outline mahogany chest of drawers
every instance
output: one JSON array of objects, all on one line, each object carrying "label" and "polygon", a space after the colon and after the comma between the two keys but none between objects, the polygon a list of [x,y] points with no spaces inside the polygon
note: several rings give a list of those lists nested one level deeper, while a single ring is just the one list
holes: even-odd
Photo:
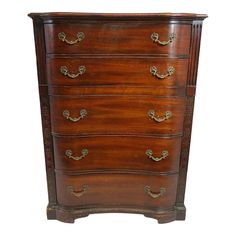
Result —
[{"label": "mahogany chest of drawers", "polygon": [[86,216],[92,213],[119,212],[138,213],[157,219],[159,223],[185,219],[185,211],[184,200],[194,101],[202,23],[206,15],[192,14],[97,14],[75,13],[32,13],[28,15],[33,19],[37,61],[40,98],[46,165],[49,201],[47,212],[48,219],[57,219],[64,222],[73,222],[77,218]]}]

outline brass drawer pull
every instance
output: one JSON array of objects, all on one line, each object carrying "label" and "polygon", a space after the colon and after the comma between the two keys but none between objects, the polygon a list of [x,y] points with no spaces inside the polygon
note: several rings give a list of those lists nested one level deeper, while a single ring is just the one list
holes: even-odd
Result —
[{"label": "brass drawer pull", "polygon": [[167,45],[172,42],[173,42],[176,37],[176,34],[174,33],[170,33],[169,36],[169,40],[167,41],[160,41],[159,38],[159,34],[155,32],[154,31],[151,35],[151,39],[152,39],[154,43],[157,43],[163,46]]},{"label": "brass drawer pull", "polygon": [[66,39],[66,34],[63,32],[61,32],[58,34],[58,38],[62,41],[67,43],[68,44],[72,45],[82,41],[85,37],[85,34],[82,32],[78,32],[76,36],[78,37],[74,40],[70,40]]},{"label": "brass drawer pull", "polygon": [[85,109],[81,109],[80,112],[80,116],[78,117],[72,118],[74,117],[70,117],[70,112],[68,110],[64,110],[63,112],[63,116],[67,119],[73,122],[77,122],[81,119],[82,119],[87,115],[87,111]]},{"label": "brass drawer pull", "polygon": [[152,160],[157,162],[162,160],[166,158],[167,156],[168,158],[168,154],[169,154],[167,150],[163,150],[161,156],[162,157],[154,157],[153,155],[153,151],[149,149],[148,150],[147,149],[145,153],[151,160],[152,158]]},{"label": "brass drawer pull", "polygon": [[159,75],[158,70],[155,66],[151,66],[150,68],[150,72],[151,74],[159,79],[164,79],[169,76],[173,75],[175,71],[175,68],[172,66],[168,66],[167,70],[165,74],[160,74]]},{"label": "brass drawer pull", "polygon": [[155,121],[159,123],[169,119],[172,117],[172,112],[170,111],[166,111],[165,114],[161,116],[157,115],[156,114],[154,110],[149,110],[148,112],[148,116]]},{"label": "brass drawer pull", "polygon": [[151,197],[155,199],[157,199],[161,197],[166,193],[166,189],[162,187],[161,186],[160,191],[159,193],[155,193],[151,191],[151,187],[149,186],[145,186],[144,189],[145,193],[146,193]]},{"label": "brass drawer pull", "polygon": [[88,149],[82,149],[81,152],[81,156],[73,156],[73,154],[72,150],[69,149],[65,151],[65,155],[69,158],[73,158],[72,159],[77,161],[82,159],[86,156],[87,156],[89,152],[88,153]]},{"label": "brass drawer pull", "polygon": [[81,191],[75,191],[73,187],[74,186],[68,186],[67,188],[68,192],[75,196],[76,197],[80,197],[81,196],[88,191],[88,186],[86,185],[84,185],[83,184],[82,189]]},{"label": "brass drawer pull", "polygon": [[76,73],[70,73],[68,68],[65,66],[61,66],[60,69],[61,74],[62,74],[72,79],[74,79],[78,77],[79,77],[79,76],[84,74],[86,70],[86,67],[82,65],[80,67],[79,65],[78,72]]}]

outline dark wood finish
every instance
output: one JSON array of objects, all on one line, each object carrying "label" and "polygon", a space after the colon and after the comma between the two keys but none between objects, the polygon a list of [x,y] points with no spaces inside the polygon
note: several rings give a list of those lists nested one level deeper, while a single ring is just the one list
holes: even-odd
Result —
[{"label": "dark wood finish", "polygon": [[[103,86],[50,86],[49,89],[49,94],[52,95],[66,95],[70,94],[70,96],[85,95],[95,95],[93,94],[100,95],[120,95],[124,96],[125,95],[138,95],[142,94],[143,96],[148,95],[162,97],[166,97],[167,93],[169,97],[184,97],[186,93],[186,87],[164,87],[159,86],[157,89],[156,86],[128,86],[122,85],[118,86],[114,85],[105,85]],[[187,89],[188,91],[188,86]]]},{"label": "dark wood finish", "polygon": [[[78,138],[73,136],[67,137],[62,136],[58,137],[54,137],[54,143],[55,165],[56,169],[59,170],[81,172],[101,172],[108,171],[106,172],[122,171],[126,172],[129,171],[138,170],[144,172],[151,172],[152,174],[160,172],[177,172],[179,167],[179,161],[181,137],[167,138],[145,137],[109,136],[91,137],[92,136]],[[89,154],[81,160],[77,161],[69,158],[65,155],[65,151],[69,149],[73,151],[73,156],[81,156],[81,150],[85,148],[89,150]],[[160,158],[163,150],[168,150],[168,157],[160,161],[156,162],[149,158],[145,153],[147,149],[151,149],[153,152],[153,156]]]},{"label": "dark wood finish", "polygon": [[127,13],[91,13],[71,12],[46,12],[42,13],[31,13],[27,15],[35,21],[39,20],[45,23],[75,23],[82,20],[87,20],[116,21],[118,20],[123,21],[129,20],[133,21],[142,20],[147,21],[151,21],[172,22],[173,21],[180,24],[183,22],[187,22],[190,24],[194,21],[201,21],[208,17],[206,14],[184,13]]},{"label": "dark wood finish", "polygon": [[[66,86],[70,85],[81,86],[114,85],[133,86],[148,86],[173,87],[186,87],[187,77],[188,60],[186,59],[140,58],[104,58],[101,60],[89,57],[90,58],[68,59],[70,58],[64,59],[60,58],[54,59],[50,59],[47,61],[48,69],[48,75],[49,83],[53,85],[59,85]],[[61,73],[60,70],[61,66],[66,66],[71,72],[77,74],[79,65],[84,65],[86,68],[86,72],[75,79],[71,79]],[[155,66],[158,70],[158,74],[166,74],[168,66],[173,66],[175,70],[174,74],[163,79],[159,79],[150,73],[150,66]]]},{"label": "dark wood finish", "polygon": [[[53,149],[51,132],[50,113],[49,98],[48,93],[47,86],[43,86],[43,90],[41,86],[39,90],[40,96],[40,104],[41,112],[42,126],[44,145],[45,164],[46,168],[47,179],[48,197],[49,201],[47,209],[47,215],[48,219],[55,219],[56,215],[55,206],[57,205],[56,188],[55,181],[54,162]],[[39,21],[34,21],[34,30],[35,46],[37,57],[38,81],[39,85],[47,83],[46,78],[46,65],[45,50],[44,35],[43,26]]]},{"label": "dark wood finish", "polygon": [[[51,96],[50,99],[51,103],[52,127],[52,132],[59,134],[76,134],[80,135],[97,134],[162,134],[181,134],[182,132],[185,103],[185,98],[160,98],[141,96],[114,96],[110,97],[104,96],[79,96],[75,97],[67,96],[62,97],[60,96]],[[148,110],[155,110],[157,115],[163,116],[167,110],[172,112],[172,117],[169,119],[159,123],[150,118],[148,115]],[[79,117],[81,109],[87,109],[87,115],[81,120],[77,122],[72,122],[66,119],[63,115],[63,111],[66,110],[70,111],[70,117]]]},{"label": "dark wood finish", "polygon": [[[94,213],[117,212],[138,213],[157,219],[159,223],[166,223],[175,220],[184,220],[186,209],[184,203],[193,111],[202,23],[206,15],[165,13],[157,14],[109,14],[75,13],[32,13],[28,15],[33,19],[37,59],[38,76],[47,177],[49,201],[47,212],[48,219],[57,219],[64,222],[73,223],[75,219]],[[86,73],[77,80],[66,79],[59,71],[61,65],[66,65],[73,74],[79,65],[86,65]],[[162,75],[170,64],[174,66],[176,70],[174,75],[162,80],[155,79],[149,72],[150,66],[156,66]],[[77,31],[85,33],[85,39],[78,44],[69,45],[58,39],[58,32],[65,32],[69,39],[73,39]],[[159,116],[168,110],[172,111],[174,117],[158,124],[148,116],[147,111],[154,109]],[[153,32],[160,34],[160,40],[168,40],[168,33],[176,33],[176,40],[165,46],[153,43],[150,37]],[[69,110],[72,117],[78,116],[81,109],[86,109],[89,114],[77,123],[73,123],[65,119],[62,114],[63,110]],[[169,156],[162,161],[154,162],[144,152],[149,148],[157,158],[164,149],[169,151]],[[71,149],[76,157],[80,155],[83,147],[90,151],[82,160],[76,161],[65,156],[65,150]],[[143,189],[147,184],[154,193],[158,193],[161,187],[166,187],[166,193],[158,199],[151,198]],[[77,194],[85,183],[89,190],[79,197],[75,197],[68,190],[68,186],[73,186]]]},{"label": "dark wood finish", "polygon": [[[176,54],[185,55],[189,53],[190,36],[190,32],[191,25],[165,24],[157,22],[141,22],[137,21],[131,22],[118,21],[106,22],[81,22],[78,24],[45,24],[46,46],[47,53],[53,53],[72,54],[76,53],[83,54],[158,54]],[[59,40],[58,35],[60,32],[64,32],[69,39],[76,39],[76,33],[81,32],[85,33],[85,37],[79,44],[69,45]],[[160,40],[167,41],[170,33],[176,33],[176,40],[164,47],[152,42],[151,35],[154,31],[160,35]],[[181,34],[181,38],[177,37]]]},{"label": "dark wood finish", "polygon": [[157,219],[158,223],[167,223],[176,220],[176,218],[178,210],[174,207],[170,209],[164,209],[156,207],[154,208],[146,208],[148,207],[143,208],[136,206],[135,208],[126,206],[125,207],[119,206],[110,206],[106,207],[102,206],[98,206],[94,207],[90,206],[89,208],[78,208],[59,206],[60,205],[53,207],[53,209],[56,213],[56,219],[63,222],[68,223],[74,223],[75,219],[88,216],[89,214],[102,213],[129,213],[142,214],[147,217],[151,217],[152,218]]},{"label": "dark wood finish", "polygon": [[[57,189],[58,203],[63,206],[87,207],[88,208],[97,205],[101,205],[105,207],[126,206],[132,208],[138,207],[142,208],[146,207],[149,208],[153,208],[157,207],[171,209],[175,203],[175,199],[177,187],[177,181],[178,175],[160,176],[141,175],[115,174],[106,175],[106,174],[91,175],[71,176],[58,174],[56,175],[57,183]],[[146,185],[151,187],[151,192],[159,193],[161,187],[166,188],[166,194],[165,192],[161,198],[154,199],[143,190]],[[73,186],[75,191],[81,191],[81,187],[85,184],[88,186],[88,190],[82,196],[78,197],[71,194],[67,189],[68,186]]]},{"label": "dark wood finish", "polygon": [[[190,144],[191,138],[192,123],[194,106],[194,93],[187,93],[189,96],[186,103],[186,107],[184,121],[184,127],[183,132],[184,132],[182,140],[181,148],[180,167],[180,171],[178,185],[178,190],[176,200],[176,205],[179,210],[177,215],[177,219],[181,219],[181,220],[185,219],[186,210],[185,208],[184,201],[186,184],[187,174],[189,155]],[[202,25],[202,22],[197,21],[192,24],[192,36],[191,45],[192,45],[190,53],[190,60],[188,74],[188,86],[192,88],[196,88],[197,76],[197,72],[199,56]]]}]

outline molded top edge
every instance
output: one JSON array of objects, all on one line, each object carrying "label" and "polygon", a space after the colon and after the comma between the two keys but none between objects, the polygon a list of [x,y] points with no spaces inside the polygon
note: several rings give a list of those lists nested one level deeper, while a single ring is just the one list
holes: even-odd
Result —
[{"label": "molded top edge", "polygon": [[158,19],[162,19],[191,20],[203,20],[208,17],[206,14],[184,13],[90,13],[68,12],[49,12],[47,13],[32,13],[28,14],[28,16],[35,20],[42,20],[44,21],[69,18],[71,19],[100,20],[112,20],[116,19],[121,20],[148,20],[152,19],[153,20]]}]

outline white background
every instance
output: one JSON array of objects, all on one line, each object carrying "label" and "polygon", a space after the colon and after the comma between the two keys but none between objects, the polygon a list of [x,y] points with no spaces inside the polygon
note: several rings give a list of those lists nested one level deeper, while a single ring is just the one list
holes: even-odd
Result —
[{"label": "white background", "polygon": [[[0,132],[1,137],[0,156],[0,204],[0,235],[83,235],[179,235],[185,236],[213,235],[217,233],[227,235],[236,235],[235,217],[236,207],[236,181],[235,132],[236,70],[236,61],[234,56],[236,52],[235,8],[233,0],[216,1],[208,0],[179,0],[173,1],[169,0],[117,1],[101,0],[97,1],[87,0],[65,1],[41,0],[19,1],[8,0],[1,3],[0,24],[0,45],[1,65],[0,74],[1,78],[0,93]],[[33,31],[31,19],[26,16],[30,12],[45,12],[48,11],[112,12],[184,12],[207,13],[210,17],[204,21],[198,78],[198,85],[195,109],[186,196],[187,216],[186,221],[178,221],[162,225],[157,224],[156,220],[133,214],[97,214],[77,220],[74,224],[66,224],[55,221],[47,221],[45,209],[47,204],[46,179],[44,161],[35,58]]]}]

